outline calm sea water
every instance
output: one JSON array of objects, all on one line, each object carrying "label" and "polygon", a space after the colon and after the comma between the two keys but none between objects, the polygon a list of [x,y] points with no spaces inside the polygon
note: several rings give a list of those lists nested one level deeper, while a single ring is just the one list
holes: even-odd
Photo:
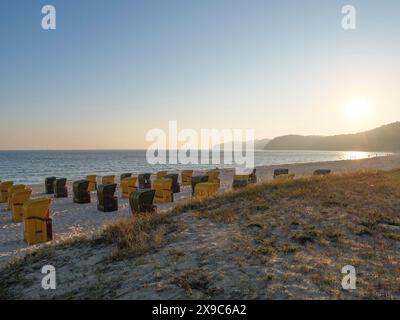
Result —
[{"label": "calm sea water", "polygon": [[[142,150],[133,150],[131,151],[0,151],[0,180],[12,180],[16,182],[29,184],[38,183],[42,183],[46,177],[50,176],[65,177],[69,179],[77,179],[82,178],[89,174],[103,175],[110,174],[114,174],[118,175],[125,172],[139,173],[150,172],[154,172],[162,170],[203,169],[215,168],[217,165],[149,165],[146,161],[146,152]],[[386,155],[381,153],[326,151],[255,151],[255,166],[284,164],[358,159]],[[233,167],[232,165],[226,164],[219,164],[219,168]]]}]

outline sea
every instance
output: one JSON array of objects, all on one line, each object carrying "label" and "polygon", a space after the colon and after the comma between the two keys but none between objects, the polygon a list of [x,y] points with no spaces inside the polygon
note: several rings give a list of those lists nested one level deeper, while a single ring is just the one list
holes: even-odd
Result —
[{"label": "sea", "polygon": [[[77,151],[0,151],[0,181],[12,180],[16,183],[30,184],[43,183],[44,179],[49,176],[64,177],[71,180],[83,178],[90,174],[103,175],[113,174],[117,175],[128,172],[135,174],[167,170],[171,171],[188,169],[201,170],[217,168],[235,168],[232,164],[223,162],[224,157],[221,156],[221,163],[211,163],[211,152],[209,164],[198,164],[194,163],[186,164],[149,164],[146,160],[146,150],[94,150],[86,151],[81,150]],[[388,155],[388,153],[345,151],[265,151],[254,151],[254,166],[331,161],[360,159]]]}]

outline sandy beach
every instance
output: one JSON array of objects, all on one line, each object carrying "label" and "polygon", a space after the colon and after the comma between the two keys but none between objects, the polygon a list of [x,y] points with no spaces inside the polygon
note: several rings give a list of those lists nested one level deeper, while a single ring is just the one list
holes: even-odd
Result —
[{"label": "sandy beach", "polygon": [[[96,193],[92,192],[91,196],[92,200],[90,204],[76,204],[72,202],[72,192],[71,188],[72,182],[69,180],[68,185],[69,198],[53,199],[51,210],[51,216],[53,220],[53,242],[58,242],[71,237],[82,234],[88,235],[101,229],[106,224],[119,219],[131,216],[128,200],[119,197],[119,208],[117,212],[104,213],[97,210],[97,202]],[[388,170],[400,167],[400,155],[391,155],[393,156],[380,157],[358,160],[353,160],[326,162],[269,166],[257,167],[257,177],[259,182],[272,179],[273,170],[280,167],[289,168],[290,173],[294,173],[297,177],[311,175],[315,169],[331,169],[333,173],[338,173],[362,170]],[[22,224],[13,224],[10,212],[6,210],[6,204],[0,204],[0,268],[16,255],[20,255],[37,246],[27,247],[22,238]],[[166,204],[157,204],[159,210],[167,210],[178,203],[191,196],[191,190],[190,186],[184,186],[181,193],[175,195],[175,199],[174,203]],[[231,187],[234,170],[221,170],[221,193]],[[44,194],[44,184],[38,185],[31,185],[33,192],[33,197],[50,197]],[[117,188],[117,194],[120,195],[120,190]],[[200,172],[195,171],[194,175]]]}]

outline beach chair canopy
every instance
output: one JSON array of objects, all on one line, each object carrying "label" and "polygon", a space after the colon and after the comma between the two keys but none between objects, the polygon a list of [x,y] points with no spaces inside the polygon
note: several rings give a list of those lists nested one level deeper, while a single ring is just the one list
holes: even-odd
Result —
[{"label": "beach chair canopy", "polygon": [[53,176],[54,177],[49,177],[45,178],[45,190],[46,194],[53,194],[54,192],[54,182],[57,178]]},{"label": "beach chair canopy", "polygon": [[143,173],[138,175],[139,184],[139,188],[142,189],[150,189],[151,187],[151,173]]},{"label": "beach chair canopy", "polygon": [[280,175],[285,175],[289,174],[289,169],[283,168],[277,168],[279,169],[275,169],[274,172],[274,177],[276,177]]},{"label": "beach chair canopy", "polygon": [[58,179],[54,180],[54,197],[59,198],[63,197],[67,197],[68,195],[66,184],[67,180],[66,178],[56,178]]},{"label": "beach chair canopy", "polygon": [[118,210],[118,199],[114,195],[117,185],[115,184],[109,184],[105,185],[99,185],[97,189],[98,205],[98,207],[97,205],[99,211],[107,212],[114,211]]},{"label": "beach chair canopy", "polygon": [[151,212],[155,210],[155,206],[153,204],[155,194],[155,190],[149,189],[140,189],[130,194],[129,200],[132,213],[134,213]]},{"label": "beach chair canopy", "polygon": [[88,189],[89,187],[89,181],[87,180],[78,180],[80,181],[75,181],[73,184],[73,191],[74,197],[73,199],[75,203],[90,203],[90,193]]}]

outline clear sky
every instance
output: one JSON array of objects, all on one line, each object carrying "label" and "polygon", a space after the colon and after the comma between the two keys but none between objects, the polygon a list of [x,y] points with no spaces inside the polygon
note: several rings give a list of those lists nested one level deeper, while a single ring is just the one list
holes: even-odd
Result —
[{"label": "clear sky", "polygon": [[[400,120],[400,0],[279,0],[107,0],[45,0],[0,0],[0,149],[103,149],[142,148],[146,146],[145,135],[148,130],[157,127],[166,128],[169,120],[178,120],[179,128],[253,128],[257,138],[269,138],[285,134],[331,134],[357,132]],[[41,27],[41,7],[46,4],[53,4],[57,11],[57,30],[44,32]],[[341,7],[348,3],[357,8],[357,30],[344,31],[341,26]]]}]

